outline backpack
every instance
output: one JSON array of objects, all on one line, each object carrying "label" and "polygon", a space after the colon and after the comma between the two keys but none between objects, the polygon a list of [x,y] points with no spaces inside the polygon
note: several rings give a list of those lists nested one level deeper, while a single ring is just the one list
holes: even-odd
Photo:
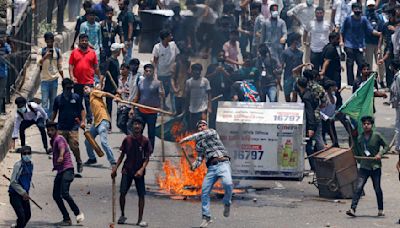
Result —
[{"label": "backpack", "polygon": [[242,81],[240,84],[240,89],[243,93],[245,103],[246,102],[258,102],[260,101],[260,97],[258,92],[257,91],[256,87],[251,83],[246,81]]},{"label": "backpack", "polygon": [[[59,48],[54,48],[55,52],[56,50],[57,62],[61,57],[61,53]],[[43,48],[41,50],[41,55],[42,57],[46,54],[47,50],[47,47]],[[42,70],[42,66],[40,66],[40,71]]]},{"label": "backpack", "polygon": [[393,108],[396,108],[400,106],[400,71],[395,74],[394,80],[390,87],[390,98],[389,102],[391,103]]},{"label": "backpack", "polygon": [[[28,109],[27,112],[31,111],[35,113],[36,117],[37,115],[38,110],[32,107],[31,103],[35,103],[35,104],[39,105],[39,104],[33,101],[29,102],[27,102]],[[21,112],[17,111],[17,112],[23,121],[24,119],[25,121],[23,114]]]}]

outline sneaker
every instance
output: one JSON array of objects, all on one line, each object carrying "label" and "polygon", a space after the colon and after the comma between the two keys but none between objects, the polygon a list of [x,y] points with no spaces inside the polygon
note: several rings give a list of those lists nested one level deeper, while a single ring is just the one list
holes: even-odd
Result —
[{"label": "sneaker", "polygon": [[77,222],[78,224],[82,222],[82,220],[83,222],[85,218],[84,213],[80,212],[76,217]]},{"label": "sneaker", "polygon": [[72,226],[72,221],[70,220],[64,220],[60,222],[53,224],[56,226]]},{"label": "sneaker", "polygon": [[12,224],[11,227],[12,228],[16,228],[18,226],[16,224]]},{"label": "sneaker", "polygon": [[125,223],[127,219],[126,217],[121,215],[120,218],[119,218],[117,223],[120,224],[125,224]]},{"label": "sneaker", "polygon": [[86,165],[90,165],[98,163],[97,162],[97,160],[95,159],[89,159],[83,164]]},{"label": "sneaker", "polygon": [[147,227],[148,226],[147,222],[143,221],[139,222],[135,225],[142,227]]},{"label": "sneaker", "polygon": [[213,222],[211,219],[211,218],[203,216],[202,222],[199,227],[203,227],[201,228],[205,227],[209,227],[207,226]]},{"label": "sneaker", "polygon": [[230,213],[230,205],[224,205],[224,209],[223,214],[224,217],[229,217]]},{"label": "sneaker", "polygon": [[379,210],[378,213],[379,214],[376,216],[382,217],[380,216],[385,216],[385,214],[383,210]]},{"label": "sneaker", "polygon": [[78,173],[82,173],[83,169],[83,167],[82,163],[77,163],[77,171]]},{"label": "sneaker", "polygon": [[356,214],[355,209],[352,208],[347,211],[346,212],[347,215],[353,217],[357,216],[356,215],[355,212]]}]

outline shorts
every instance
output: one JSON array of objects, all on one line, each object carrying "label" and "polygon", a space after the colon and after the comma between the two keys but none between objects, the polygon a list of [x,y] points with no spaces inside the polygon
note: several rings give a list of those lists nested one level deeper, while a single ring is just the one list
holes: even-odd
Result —
[{"label": "shorts", "polygon": [[120,193],[126,195],[131,186],[133,179],[135,182],[135,186],[139,197],[142,197],[146,195],[145,184],[144,176],[140,177],[141,178],[136,178],[132,175],[122,174],[121,182],[120,187]]},{"label": "shorts", "polygon": [[291,92],[295,91],[295,89],[296,79],[292,77],[290,77],[284,80],[284,86],[283,84],[284,95],[286,96],[290,96]]}]

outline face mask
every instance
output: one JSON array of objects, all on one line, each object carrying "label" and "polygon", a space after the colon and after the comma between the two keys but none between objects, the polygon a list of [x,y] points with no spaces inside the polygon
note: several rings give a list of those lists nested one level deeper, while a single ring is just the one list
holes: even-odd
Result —
[{"label": "face mask", "polygon": [[273,18],[277,18],[279,14],[278,11],[274,11],[272,12],[271,13],[271,17]]},{"label": "face mask", "polygon": [[31,155],[22,155],[22,160],[25,162],[31,162]]},{"label": "face mask", "polygon": [[360,11],[354,11],[354,15],[359,16],[360,16],[362,12]]},{"label": "face mask", "polygon": [[26,107],[22,107],[17,109],[19,111],[17,112],[25,113],[27,111]]},{"label": "face mask", "polygon": [[307,7],[308,6],[312,6],[314,2],[313,0],[306,0]]}]

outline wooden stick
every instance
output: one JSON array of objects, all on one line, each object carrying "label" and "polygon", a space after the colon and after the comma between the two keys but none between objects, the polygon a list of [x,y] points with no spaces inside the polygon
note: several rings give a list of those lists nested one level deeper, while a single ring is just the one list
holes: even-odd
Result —
[{"label": "wooden stick", "polygon": [[224,96],[221,94],[217,96],[212,98],[211,101],[214,101]]},{"label": "wooden stick", "polygon": [[116,214],[116,183],[115,178],[116,177],[112,178],[112,223],[115,224]]},{"label": "wooden stick", "polygon": [[189,157],[188,156],[184,148],[181,146],[182,153],[183,153],[190,167],[192,167],[192,164]]},{"label": "wooden stick", "polygon": [[106,74],[109,78],[111,82],[111,83],[117,92],[118,88],[118,87],[111,74],[108,70],[106,73]]},{"label": "wooden stick", "polygon": [[[172,117],[173,113],[171,112],[169,112],[162,109],[151,107],[146,105],[138,104],[140,103],[131,102],[124,100],[120,100],[119,102],[130,105],[142,108],[144,108],[158,112],[163,113],[169,115],[171,115]],[[112,97],[114,99],[115,99],[115,95],[111,94],[112,93],[107,93],[107,96]]]},{"label": "wooden stick", "polygon": [[[162,161],[165,162],[165,150],[164,133],[164,115],[165,114],[161,113],[161,147],[162,157]],[[163,102],[161,102],[161,108],[163,108]]]},{"label": "wooden stick", "polygon": [[[36,203],[36,201],[35,201],[31,198],[29,196],[29,200],[33,202],[32,203],[36,205],[40,210],[43,210],[41,206]],[[11,182],[11,179],[7,177],[7,176],[3,174],[2,176],[6,179]]]},{"label": "wooden stick", "polygon": [[[376,158],[375,157],[371,157],[359,156],[354,156],[355,159],[360,160],[376,160]],[[384,156],[382,156],[381,159],[387,159],[390,157]]]}]

